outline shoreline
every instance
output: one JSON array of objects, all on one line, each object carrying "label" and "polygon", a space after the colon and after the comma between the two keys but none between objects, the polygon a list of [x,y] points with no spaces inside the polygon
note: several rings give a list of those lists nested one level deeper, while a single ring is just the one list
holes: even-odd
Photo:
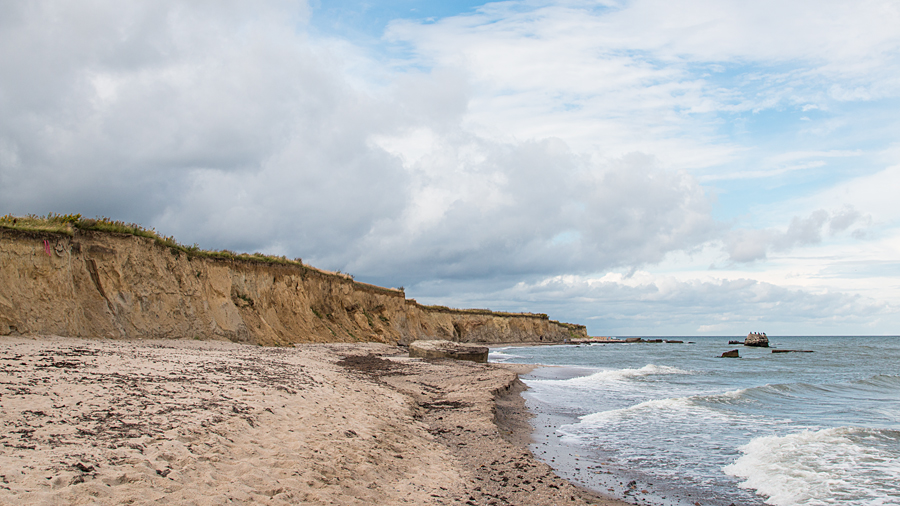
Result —
[{"label": "shoreline", "polygon": [[[683,488],[677,480],[653,477],[642,472],[640,467],[622,467],[603,453],[616,451],[609,448],[604,450],[562,442],[558,430],[561,426],[579,423],[580,419],[578,413],[542,400],[540,396],[529,396],[527,384],[523,387],[522,404],[531,415],[534,432],[526,444],[535,459],[549,464],[558,476],[592,493],[614,497],[624,504],[639,504],[647,506],[692,506],[696,504],[734,504],[734,501],[725,500],[703,493],[699,494],[689,488]],[[525,379],[519,379],[523,384],[531,379],[542,380],[565,380],[582,377],[595,372],[581,366],[565,365],[529,365],[529,371],[522,374]],[[500,362],[504,365],[521,365]]]},{"label": "shoreline", "polygon": [[[684,498],[680,498],[655,479],[656,487],[631,469],[624,469],[608,463],[607,459],[601,458],[589,450],[570,446],[559,441],[557,429],[561,426],[579,422],[577,417],[554,411],[538,401],[526,407],[533,418],[534,431],[529,446],[534,458],[551,466],[556,474],[577,486],[596,494],[615,494],[616,498],[631,498],[643,505],[668,506],[677,506],[693,504],[695,500],[688,501]],[[573,377],[568,374],[579,369],[560,366],[548,366],[539,368],[544,370],[546,377],[554,377],[554,373],[564,372],[563,376],[555,377]],[[617,499],[626,504],[638,504],[629,502],[625,499]]]},{"label": "shoreline", "polygon": [[623,506],[627,503],[598,495],[564,480],[530,453],[531,417],[520,394],[519,366],[410,359],[396,347],[371,343],[299,345],[292,348],[267,348],[216,341],[164,340],[129,341],[54,337],[0,337],[2,423],[6,430],[0,441],[0,504],[43,503],[150,504],[162,501],[202,505],[230,502],[246,504],[557,504]]},{"label": "shoreline", "polygon": [[[576,472],[567,472],[581,465],[579,457],[559,452],[555,455],[561,462],[565,461],[568,465],[558,469],[554,467],[543,458],[539,457],[537,453],[545,443],[541,442],[543,436],[548,438],[555,429],[550,427],[557,420],[547,416],[543,413],[530,410],[523,395],[529,388],[518,376],[527,374],[536,369],[549,369],[557,366],[513,364],[499,364],[516,370],[517,376],[509,391],[497,397],[495,401],[496,414],[495,423],[501,431],[502,437],[512,444],[529,452],[531,458],[548,466],[553,474],[565,480],[581,492],[584,497],[591,497],[600,502],[589,504],[602,504],[612,506],[634,506],[634,504],[603,493],[599,488],[592,488],[583,484],[586,480]],[[610,485],[615,484],[615,478],[608,479]],[[630,489],[619,487],[621,493]],[[609,488],[611,493],[616,489]],[[533,425],[532,420],[538,420]],[[547,454],[545,449],[542,453]]]}]

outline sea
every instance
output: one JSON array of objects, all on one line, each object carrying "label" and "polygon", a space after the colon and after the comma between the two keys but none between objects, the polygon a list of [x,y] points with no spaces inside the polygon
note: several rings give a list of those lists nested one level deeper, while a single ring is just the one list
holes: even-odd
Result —
[{"label": "sea", "polygon": [[[560,476],[594,490],[636,504],[671,506],[743,505],[900,505],[900,337],[840,336],[768,337],[773,348],[809,351],[774,354],[772,348],[752,348],[727,343],[743,337],[665,337],[661,339],[684,342],[505,347],[492,349],[488,361],[543,365],[520,377],[529,388],[523,395],[530,410],[535,414],[532,453],[555,468]],[[736,348],[741,358],[721,358],[722,353]]]}]

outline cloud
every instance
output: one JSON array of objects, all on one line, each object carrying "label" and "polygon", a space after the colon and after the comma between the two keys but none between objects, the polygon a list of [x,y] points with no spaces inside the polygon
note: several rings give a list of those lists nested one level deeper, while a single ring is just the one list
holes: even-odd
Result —
[{"label": "cloud", "polygon": [[[725,248],[730,260],[743,263],[766,259],[768,251],[781,252],[788,251],[796,247],[812,245],[820,243],[825,229],[832,235],[842,232],[857,224],[865,226],[871,223],[871,217],[865,216],[851,206],[845,206],[841,209],[830,213],[822,208],[813,212],[804,218],[794,216],[784,232],[773,229],[734,229],[726,237]],[[859,229],[854,232],[854,237],[861,238],[865,230]]]},{"label": "cloud", "polygon": [[183,5],[176,2],[137,2],[124,6],[112,1],[78,5],[46,1],[17,6],[6,29],[0,31],[0,77],[3,94],[0,138],[13,155],[2,168],[4,203],[16,210],[40,209],[51,204],[63,208],[120,215],[127,208],[130,220],[150,221],[170,197],[175,195],[193,170],[210,168],[225,172],[259,169],[261,161],[280,145],[295,125],[291,119],[327,106],[336,75],[307,49],[285,50],[284,45],[296,38],[289,24],[304,17],[304,4],[283,4],[259,10],[237,3],[223,4],[222,9],[207,11],[201,4]]},{"label": "cloud", "polygon": [[[717,164],[735,155],[736,147],[709,142],[717,134],[706,122],[709,114],[729,114],[789,107],[806,110],[827,109],[830,100],[853,101],[898,96],[900,40],[895,28],[900,18],[898,7],[881,2],[848,3],[837,1],[766,2],[639,0],[598,4],[585,2],[499,2],[485,5],[474,14],[457,16],[426,24],[403,19],[390,24],[385,37],[413,54],[416,65],[465,68],[482,93],[475,97],[471,122],[496,135],[514,133],[522,137],[560,136],[578,149],[598,143],[615,154],[641,150],[672,153],[666,163],[680,163],[700,151],[706,164]],[[538,114],[547,119],[540,123],[520,121]],[[681,143],[665,142],[678,137]]]},{"label": "cloud", "polygon": [[864,220],[865,219],[860,212],[850,206],[845,206],[844,208],[834,213],[829,222],[829,232],[833,235],[845,231],[851,226]]},{"label": "cloud", "polygon": [[[825,149],[814,143],[774,152],[730,131],[732,119],[792,109],[812,119],[799,135],[822,130],[822,114],[835,126],[850,121],[838,114],[844,102],[896,96],[898,42],[895,7],[887,4],[698,2],[492,3],[467,14],[426,22],[391,22],[379,48],[362,47],[312,28],[306,2],[92,2],[80,5],[44,0],[6,6],[0,20],[0,213],[77,212],[139,222],[200,246],[299,256],[318,267],[348,271],[367,281],[412,287],[425,296],[497,306],[478,292],[517,304],[580,297],[571,310],[557,300],[561,314],[594,319],[589,306],[600,301],[635,319],[649,321],[636,305],[641,299],[686,315],[665,293],[697,304],[696,319],[707,318],[716,296],[769,290],[770,285],[656,281],[642,288],[624,279],[604,286],[539,284],[548,279],[576,279],[616,269],[631,272],[723,245],[732,262],[746,263],[800,247],[825,244],[842,235],[859,236],[894,219],[897,166],[817,194],[814,202],[792,203],[777,216],[797,216],[781,228],[731,229],[713,218],[714,196],[702,182],[734,178],[754,179],[789,173],[815,178],[837,159],[866,158],[850,140]],[[832,300],[854,307],[855,299],[812,294],[810,305]],[[749,155],[763,160],[758,170],[743,170],[739,161]],[[662,309],[651,318],[667,321]],[[621,305],[606,295],[623,296]]]},{"label": "cloud", "polygon": [[888,303],[859,295],[830,290],[817,290],[780,286],[747,278],[729,279],[681,279],[639,271],[630,276],[610,272],[602,277],[584,276],[555,276],[518,284],[500,292],[483,295],[473,294],[468,301],[477,306],[480,299],[501,300],[508,309],[537,306],[549,311],[570,311],[586,323],[593,334],[647,335],[661,332],[666,335],[693,334],[698,332],[740,335],[755,329],[765,330],[770,334],[809,334],[817,331],[832,334],[840,330],[895,317],[894,308]]},{"label": "cloud", "polygon": [[[426,24],[400,20],[389,25],[385,39],[409,49],[414,64],[432,68],[464,69],[473,84],[474,91],[464,125],[478,134],[498,141],[560,137],[578,152],[597,150],[614,159],[632,152],[667,154],[661,161],[669,167],[708,166],[732,157],[735,147],[706,142],[710,132],[692,123],[690,114],[714,111],[725,97],[679,65],[661,65],[616,46],[617,42],[606,35],[607,22],[591,10],[555,5],[535,8],[523,3],[497,3],[483,6],[477,14],[453,17]],[[681,135],[686,128],[699,135]]]},{"label": "cloud", "polygon": [[[302,30],[306,5],[286,1],[250,10],[242,4],[133,3],[126,10],[102,1],[76,13],[65,3],[43,2],[22,10],[2,41],[2,89],[17,100],[5,100],[0,121],[2,196],[4,212],[73,211],[141,222],[204,247],[256,250],[301,257],[322,267],[348,270],[385,284],[410,284],[433,278],[506,278],[537,273],[580,272],[658,262],[670,251],[694,248],[713,237],[718,227],[710,216],[708,196],[690,175],[662,166],[654,157],[638,153],[593,160],[555,136],[522,140],[489,138],[465,127],[474,93],[466,70],[447,67],[399,72],[381,89],[355,86],[344,70],[346,63],[364,57],[346,45],[335,51],[314,41]],[[42,41],[26,61],[15,41]]]},{"label": "cloud", "polygon": [[[698,179],[704,183],[720,180],[727,180],[765,178],[779,176],[797,171],[804,171],[824,167],[828,164],[822,159],[857,157],[863,154],[858,150],[850,151],[830,150],[828,151],[798,152],[780,153],[762,161],[762,168],[752,170],[736,171],[704,175]],[[814,160],[802,161],[810,158]]]},{"label": "cloud", "polygon": [[849,65],[890,57],[898,47],[898,37],[893,27],[900,19],[900,8],[893,4],[878,2],[867,2],[851,5],[838,1],[820,1],[804,0],[787,3],[770,0],[748,3],[737,0],[683,0],[675,1],[653,0],[638,0],[624,3],[610,17],[607,25],[615,31],[606,35],[624,46],[658,50],[672,58],[690,57],[710,61],[727,61],[737,59],[762,61],[811,60]]},{"label": "cloud", "polygon": [[[900,208],[896,204],[895,189],[900,183],[900,154],[893,150],[889,150],[884,154],[889,165],[883,169],[863,174],[835,185],[829,186],[810,195],[792,199],[777,207],[775,212],[781,212],[788,206],[796,208],[814,208],[823,202],[860,210],[873,225],[888,226],[897,223],[900,218]],[[845,210],[840,213],[851,212]]]},{"label": "cloud", "polygon": [[432,277],[471,278],[522,276],[540,272],[585,272],[613,266],[659,262],[669,251],[693,248],[714,236],[719,226],[710,218],[708,196],[689,175],[659,169],[647,156],[634,155],[599,166],[572,153],[564,142],[552,139],[506,145],[472,137],[441,145],[409,167],[413,199],[404,216],[381,221],[350,255],[358,260],[347,267],[353,271],[404,276],[408,284]]},{"label": "cloud", "polygon": [[782,235],[777,236],[773,242],[773,248],[777,251],[784,251],[799,245],[803,245],[816,244],[821,242],[821,230],[826,221],[829,221],[829,214],[823,210],[817,210],[807,217],[802,219],[798,217],[793,218],[786,232]]}]

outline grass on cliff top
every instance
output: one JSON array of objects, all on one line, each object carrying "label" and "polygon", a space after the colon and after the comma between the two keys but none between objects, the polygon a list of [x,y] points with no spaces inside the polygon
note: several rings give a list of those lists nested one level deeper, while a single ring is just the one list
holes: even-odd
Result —
[{"label": "grass on cliff top", "polygon": [[[165,247],[182,252],[192,257],[211,258],[230,260],[240,260],[273,264],[292,265],[327,275],[338,277],[369,288],[405,294],[404,288],[388,288],[355,281],[352,275],[319,269],[303,264],[300,258],[291,260],[283,256],[275,256],[258,253],[238,253],[228,250],[211,251],[202,249],[197,245],[187,246],[179,243],[171,236],[163,236],[154,230],[145,228],[137,224],[114,220],[104,217],[92,219],[84,218],[79,214],[57,214],[51,213],[46,216],[31,215],[20,217],[10,215],[0,216],[0,228],[4,228],[22,231],[60,234],[74,236],[75,230],[96,231],[130,235],[148,238]],[[419,305],[427,310],[441,312],[519,317],[532,317],[548,320],[548,315],[544,313],[515,313],[482,309],[459,309],[436,305]],[[551,323],[556,323],[569,328],[579,328],[584,326],[574,324],[562,323],[551,319]]]},{"label": "grass on cliff top", "polygon": [[253,260],[263,262],[304,266],[300,259],[291,260],[284,257],[271,256],[260,253],[236,253],[229,250],[210,251],[201,249],[198,245],[187,246],[179,243],[171,236],[165,236],[161,235],[153,229],[148,229],[137,224],[114,220],[104,217],[99,217],[94,219],[84,218],[79,214],[69,214],[63,215],[51,213],[46,216],[30,215],[23,217],[8,215],[0,217],[0,227],[24,231],[57,233],[73,236],[76,229],[88,231],[98,231],[130,235],[148,238],[163,246],[183,252],[191,256],[200,257]]},{"label": "grass on cliff top", "polygon": [[431,311],[441,312],[462,313],[485,315],[502,316],[527,317],[532,317],[542,319],[549,319],[548,315],[544,313],[516,312],[495,311],[488,309],[465,309],[451,308],[447,306],[437,305],[422,305],[420,306]]},{"label": "grass on cliff top", "polygon": [[[0,216],[0,228],[4,228],[23,231],[62,234],[74,236],[75,230],[96,231],[131,235],[152,239],[158,244],[184,253],[193,257],[241,260],[273,264],[292,265],[353,281],[352,275],[318,269],[303,264],[301,259],[289,259],[284,256],[275,256],[258,253],[238,253],[228,250],[215,251],[202,249],[196,244],[188,246],[179,243],[171,236],[164,236],[152,229],[145,228],[137,224],[114,220],[104,217],[99,217],[94,219],[84,218],[79,214],[57,214],[51,213],[46,216],[31,215],[20,217],[10,215]],[[388,291],[404,291],[399,289],[376,287]]]}]

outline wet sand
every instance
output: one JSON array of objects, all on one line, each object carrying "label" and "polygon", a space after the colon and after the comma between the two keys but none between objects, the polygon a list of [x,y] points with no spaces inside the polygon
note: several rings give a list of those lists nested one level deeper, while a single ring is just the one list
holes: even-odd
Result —
[{"label": "wet sand", "polygon": [[536,460],[526,449],[532,435],[514,366],[410,359],[397,347],[373,344],[304,345],[291,348],[269,348],[208,341],[131,341],[6,337],[0,341],[0,504],[411,504],[624,505],[579,488],[558,477],[549,466]]}]

